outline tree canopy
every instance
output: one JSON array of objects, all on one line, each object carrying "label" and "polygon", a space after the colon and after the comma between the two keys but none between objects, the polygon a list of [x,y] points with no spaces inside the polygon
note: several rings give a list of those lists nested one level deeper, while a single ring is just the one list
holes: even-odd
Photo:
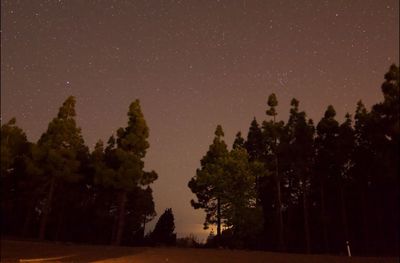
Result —
[{"label": "tree canopy", "polygon": [[[267,99],[266,113],[269,119],[263,121],[261,126],[254,117],[250,125],[246,141],[238,131],[231,150],[224,143],[219,155],[212,152],[220,141],[221,129],[217,128],[216,138],[208,151],[201,161],[201,167],[190,181],[189,186],[196,195],[198,201],[192,201],[193,207],[205,209],[206,215],[205,224],[218,224],[222,222],[224,230],[215,237],[209,238],[209,242],[222,235],[216,244],[243,248],[243,242],[250,247],[284,251],[327,253],[345,253],[346,242],[350,242],[353,250],[360,254],[398,254],[399,237],[398,232],[399,213],[398,208],[399,120],[399,67],[392,65],[384,76],[384,81],[381,87],[383,101],[376,103],[369,111],[360,100],[354,114],[354,120],[348,112],[344,117],[344,121],[340,122],[334,107],[329,105],[317,125],[299,108],[300,103],[298,99],[292,98],[289,118],[286,123],[277,119],[278,98],[273,92]],[[253,228],[254,224],[262,227],[244,234],[242,230]],[[257,211],[260,211],[261,220],[257,219]]]}]

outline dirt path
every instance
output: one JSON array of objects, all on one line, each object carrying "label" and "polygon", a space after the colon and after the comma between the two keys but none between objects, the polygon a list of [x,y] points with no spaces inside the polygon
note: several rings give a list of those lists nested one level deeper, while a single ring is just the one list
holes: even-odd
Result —
[{"label": "dirt path", "polygon": [[272,263],[287,263],[291,262],[302,263],[315,263],[319,262],[324,263],[362,263],[399,262],[399,258],[373,258],[353,257],[351,258],[339,256],[311,255],[288,254],[254,251],[224,250],[206,249],[162,248],[142,248],[99,246],[59,244],[55,243],[22,241],[2,240],[1,245],[1,262],[95,262],[118,263],[138,262],[139,263],[166,263],[164,262],[185,263],[191,262],[196,263],[215,263],[219,262],[226,263],[252,262],[257,263],[265,262]]}]

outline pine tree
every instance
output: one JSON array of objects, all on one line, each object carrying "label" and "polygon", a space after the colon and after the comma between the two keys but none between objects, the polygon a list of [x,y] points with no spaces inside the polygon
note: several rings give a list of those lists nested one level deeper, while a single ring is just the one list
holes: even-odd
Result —
[{"label": "pine tree", "polygon": [[1,200],[2,222],[2,231],[8,234],[20,234],[19,232],[21,222],[26,215],[24,210],[27,210],[26,206],[30,201],[32,189],[27,189],[29,177],[28,174],[29,159],[31,145],[28,141],[25,133],[21,128],[16,125],[16,119],[13,118],[1,126]]},{"label": "pine tree", "polygon": [[263,146],[263,137],[261,129],[255,117],[251,123],[248,133],[247,138],[247,139],[245,143],[245,147],[249,155],[250,160],[252,161],[257,160],[261,161],[263,158],[264,151]]},{"label": "pine tree", "polygon": [[340,174],[340,166],[338,165],[336,153],[337,153],[339,125],[335,119],[336,113],[333,106],[329,105],[323,117],[317,125],[316,149],[317,153],[316,158],[317,180],[319,184],[320,195],[321,217],[323,232],[323,236],[325,252],[330,252],[330,245],[328,228],[329,220],[328,210],[326,206],[326,200],[328,195],[327,188],[330,184],[328,182]]},{"label": "pine tree", "polygon": [[[399,243],[399,237],[392,234],[398,227],[397,220],[399,217],[398,209],[393,209],[398,206],[398,167],[400,159],[400,155],[398,151],[400,133],[399,128],[399,68],[393,64],[385,75],[385,80],[381,87],[383,95],[383,101],[374,105],[371,111],[364,114],[360,111],[356,116],[356,125],[357,145],[355,169],[357,178],[364,187],[360,189],[361,205],[363,214],[369,217],[363,220],[365,240],[365,249],[378,253]],[[362,158],[367,163],[363,164]],[[371,225],[376,225],[376,227],[371,228]],[[376,242],[372,243],[373,240],[380,240]],[[363,199],[368,205],[364,205]]]},{"label": "pine tree", "polygon": [[42,210],[39,235],[39,239],[44,239],[46,234],[46,229],[49,215],[53,207],[54,196],[59,194],[58,190],[64,183],[80,181],[81,177],[79,172],[80,166],[80,155],[85,154],[88,150],[83,141],[80,128],[77,127],[75,120],[75,98],[70,95],[60,108],[57,117],[50,122],[47,130],[38,141],[40,166],[42,170],[43,175],[46,176],[48,185],[47,193]]},{"label": "pine tree", "polygon": [[[274,195],[274,187],[273,176],[269,176],[270,173],[266,164],[268,158],[268,154],[265,149],[268,147],[266,145],[269,140],[265,140],[263,132],[255,117],[254,117],[250,125],[245,144],[245,147],[247,151],[255,179],[256,199],[257,209],[261,209],[263,218],[263,236],[270,236],[275,227],[271,221],[273,212],[275,196]],[[272,241],[269,239],[263,238],[267,241]],[[268,247],[267,243],[262,246]]]},{"label": "pine tree", "polygon": [[196,209],[200,208],[205,210],[206,214],[204,225],[205,229],[207,229],[209,224],[217,223],[217,239],[221,236],[222,207],[226,200],[224,200],[223,195],[225,188],[225,180],[226,174],[224,170],[224,166],[228,156],[227,146],[223,140],[224,133],[221,126],[218,125],[215,132],[215,137],[206,154],[201,160],[201,168],[196,170],[196,175],[189,181],[188,186],[195,195],[196,193],[197,201],[191,199],[191,205]]},{"label": "pine tree", "polygon": [[236,144],[236,146],[229,153],[224,166],[224,170],[226,174],[224,196],[225,203],[223,211],[223,216],[226,220],[226,225],[232,232],[235,243],[240,247],[246,245],[243,243],[254,238],[262,225],[261,212],[257,205],[257,197],[255,181],[256,177],[255,169],[253,163],[249,162],[249,158],[246,149]]},{"label": "pine tree", "polygon": [[234,148],[232,149],[240,148],[244,148],[245,142],[244,138],[242,136],[240,130],[236,135],[235,140],[232,147]]},{"label": "pine tree", "polygon": [[[299,101],[295,99],[292,99],[289,120],[286,126],[286,131],[287,135],[285,145],[286,143],[286,154],[284,155],[286,160],[282,160],[286,165],[286,170],[285,172],[292,182],[289,196],[293,196],[297,199],[301,198],[302,202],[303,217],[304,239],[306,246],[306,252],[310,254],[311,244],[310,237],[309,208],[310,174],[313,168],[314,148],[314,128],[311,120],[307,121],[305,112],[299,110]],[[291,203],[295,203],[296,201],[288,201]]]},{"label": "pine tree", "polygon": [[165,210],[163,214],[160,217],[153,231],[150,235],[151,239],[157,244],[172,245],[174,245],[176,241],[176,234],[174,233],[175,227],[174,220],[174,216],[171,208]]},{"label": "pine tree", "polygon": [[380,240],[378,250],[383,251],[390,247],[393,251],[399,248],[400,239],[398,234],[393,234],[399,232],[399,223],[400,218],[399,211],[399,171],[400,155],[399,151],[400,137],[400,97],[399,86],[400,78],[399,67],[394,64],[390,66],[389,70],[384,76],[385,80],[381,86],[381,90],[383,94],[383,101],[374,105],[371,111],[373,121],[374,135],[371,142],[374,146],[379,164],[379,171],[374,174],[373,200],[377,201],[376,209],[374,213],[376,216],[375,224],[379,227],[374,228],[377,232],[374,238]]},{"label": "pine tree", "polygon": [[1,126],[1,176],[7,177],[13,170],[13,165],[17,157],[22,155],[27,146],[28,141],[26,135],[20,127],[16,126],[16,119],[12,118],[6,123]]},{"label": "pine tree", "polygon": [[268,98],[268,104],[269,108],[266,112],[267,115],[273,117],[272,122],[270,125],[272,129],[273,135],[273,139],[272,152],[274,156],[274,169],[275,179],[277,207],[276,211],[278,220],[278,244],[279,250],[285,250],[284,230],[283,219],[283,212],[281,186],[281,180],[279,172],[278,149],[278,140],[279,126],[280,124],[276,122],[276,115],[277,117],[276,107],[278,103],[276,96],[273,92]]},{"label": "pine tree", "polygon": [[339,127],[338,136],[338,144],[337,151],[335,154],[338,161],[339,168],[340,170],[335,183],[339,191],[340,209],[343,233],[344,234],[342,238],[343,243],[349,240],[350,235],[349,230],[348,218],[347,213],[346,196],[349,186],[351,179],[350,171],[353,165],[353,161],[351,159],[353,153],[355,140],[353,127],[352,126],[352,122],[350,114],[346,113],[345,120]]},{"label": "pine tree", "polygon": [[103,185],[113,187],[118,193],[118,206],[112,239],[112,244],[117,245],[121,244],[124,231],[127,211],[126,208],[128,201],[128,194],[138,186],[145,186],[157,179],[157,175],[154,171],[150,172],[143,171],[144,165],[143,159],[149,146],[148,140],[149,131],[141,109],[139,100],[135,100],[129,107],[128,116],[128,124],[126,128],[118,128],[116,141],[112,135],[109,140],[108,145],[105,151],[105,158],[106,166],[111,169],[105,170],[105,173],[100,173],[98,179]]},{"label": "pine tree", "polygon": [[373,150],[371,147],[369,135],[370,123],[370,115],[362,101],[358,101],[355,116],[355,123],[354,127],[355,145],[354,150],[351,158],[354,164],[351,170],[351,174],[355,183],[357,193],[359,213],[361,214],[361,224],[362,240],[365,250],[370,246],[370,237],[368,205],[369,195],[369,187],[371,180],[371,176],[374,172],[374,155]]}]

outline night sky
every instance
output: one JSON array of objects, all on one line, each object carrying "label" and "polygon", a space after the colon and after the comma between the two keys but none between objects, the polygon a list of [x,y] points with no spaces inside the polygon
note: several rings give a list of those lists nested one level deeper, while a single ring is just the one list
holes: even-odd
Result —
[{"label": "night sky", "polygon": [[140,99],[143,111],[150,130],[150,146],[145,160],[146,170],[155,169],[160,178],[152,185],[158,216],[167,208],[172,207],[178,236],[194,233],[202,239],[208,232],[202,231],[204,212],[192,209],[189,202],[193,197],[187,185],[212,141],[216,124],[222,124],[226,141],[230,146],[239,129],[246,137],[249,125],[254,116],[261,122],[265,118],[266,103],[269,93],[276,92],[279,102],[278,117],[287,121],[290,99],[296,97],[300,102],[300,107],[317,123],[330,103],[338,113],[337,120],[342,121],[346,112],[354,113],[356,103],[360,98],[369,107],[382,99],[380,88],[384,75],[392,63],[399,63],[399,0],[271,1],[232,0],[164,1],[106,1],[64,0],[52,1],[30,0],[1,0],[1,117],[3,123],[15,115],[18,125],[24,129],[30,140],[36,142],[69,94],[77,97],[77,121],[82,130],[86,144],[92,149],[98,139],[105,141],[120,127],[126,125],[129,104],[136,98]]}]

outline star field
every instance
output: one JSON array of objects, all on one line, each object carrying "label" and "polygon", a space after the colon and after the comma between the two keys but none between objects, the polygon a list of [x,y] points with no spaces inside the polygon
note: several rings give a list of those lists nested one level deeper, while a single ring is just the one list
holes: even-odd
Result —
[{"label": "star field", "polygon": [[77,121],[82,130],[86,144],[92,148],[98,139],[107,140],[110,135],[127,122],[126,112],[131,101],[139,97],[150,131],[150,148],[146,157],[146,168],[157,170],[159,178],[153,186],[157,214],[170,206],[174,211],[178,235],[186,235],[192,232],[203,238],[206,233],[201,230],[204,214],[191,208],[189,201],[193,196],[187,186],[188,180],[193,176],[210,144],[217,123],[224,127],[226,141],[231,145],[235,133],[240,130],[246,135],[251,120],[255,115],[260,122],[265,119],[266,100],[270,93],[275,92],[279,100],[278,117],[286,121],[291,98],[296,97],[300,102],[300,107],[317,123],[328,105],[333,104],[341,122],[346,112],[354,113],[356,103],[360,98],[368,107],[381,100],[380,84],[390,64],[399,62],[399,2],[395,0],[325,1],[258,1],[254,0],[188,1],[171,0],[133,1],[100,0],[96,1],[64,0],[53,1],[3,0],[1,4],[1,116],[3,122],[15,116],[18,124],[25,130],[30,140],[36,141],[45,130],[49,121],[55,116],[60,105],[70,94],[77,97]]}]

